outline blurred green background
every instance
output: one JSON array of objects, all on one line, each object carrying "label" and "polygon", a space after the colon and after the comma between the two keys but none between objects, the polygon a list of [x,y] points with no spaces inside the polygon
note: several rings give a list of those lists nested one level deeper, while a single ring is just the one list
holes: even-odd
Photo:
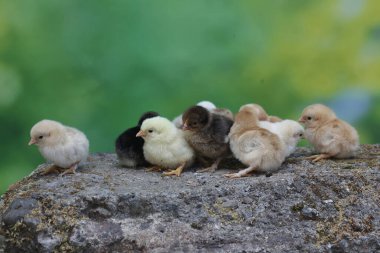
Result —
[{"label": "blurred green background", "polygon": [[139,115],[148,110],[155,110],[170,119],[201,100],[209,100],[221,107],[227,107],[235,111],[243,104],[251,102],[262,104],[270,114],[296,119],[307,104],[321,102],[331,105],[339,116],[353,124],[359,130],[362,143],[379,143],[380,136],[380,0],[289,0],[261,1],[193,0],[189,1],[167,0],[114,0],[110,1],[90,0],[33,0],[0,0],[0,134],[1,140],[0,193],[5,191],[9,185],[27,175],[43,161],[36,147],[27,146],[30,128],[38,121],[45,118],[57,120],[83,130],[91,141],[91,152],[113,152],[114,140],[124,129],[135,125]]}]

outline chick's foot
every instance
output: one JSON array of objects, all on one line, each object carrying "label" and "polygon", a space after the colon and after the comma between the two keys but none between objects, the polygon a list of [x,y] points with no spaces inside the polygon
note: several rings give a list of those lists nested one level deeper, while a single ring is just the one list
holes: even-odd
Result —
[{"label": "chick's foot", "polygon": [[227,174],[222,175],[224,176],[224,177],[232,179],[233,178],[239,178],[242,176],[238,174],[240,173],[229,173]]},{"label": "chick's foot", "polygon": [[181,166],[174,170],[168,171],[169,172],[164,172],[163,175],[166,176],[175,175],[179,177],[181,174],[183,170],[184,166],[185,165],[181,165]]},{"label": "chick's foot", "polygon": [[317,162],[321,160],[330,158],[332,156],[328,154],[318,154],[320,155],[315,155],[307,157],[306,159],[311,160],[313,161],[311,162]]},{"label": "chick's foot", "polygon": [[246,177],[253,173],[255,169],[255,167],[251,166],[246,169],[240,171],[236,173],[232,173],[224,174],[225,177],[230,178],[237,178]]},{"label": "chick's foot", "polygon": [[148,168],[147,167],[146,172],[161,172],[163,169],[161,167],[157,166],[153,166],[153,167]]},{"label": "chick's foot", "polygon": [[199,173],[209,172],[211,173],[215,172],[216,168],[216,166],[211,166],[209,167],[197,170],[196,172]]},{"label": "chick's foot", "polygon": [[61,176],[68,174],[75,174],[76,172],[77,166],[78,168],[78,163],[77,163],[75,164],[74,164],[69,168],[62,173]]},{"label": "chick's foot", "polygon": [[53,166],[50,166],[44,169],[41,173],[41,175],[46,175],[54,173],[60,173],[61,171],[63,169],[55,165],[51,165]]},{"label": "chick's foot", "polygon": [[210,167],[204,168],[196,171],[199,173],[208,172],[212,173],[215,172],[215,171],[217,168],[221,160],[219,157]]}]

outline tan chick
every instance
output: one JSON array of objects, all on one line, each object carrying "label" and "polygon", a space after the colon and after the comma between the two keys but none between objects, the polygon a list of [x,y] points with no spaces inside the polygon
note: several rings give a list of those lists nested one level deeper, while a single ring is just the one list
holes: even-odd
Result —
[{"label": "tan chick", "polygon": [[260,121],[268,121],[273,123],[282,121],[282,119],[276,116],[269,116],[266,112],[263,107],[258,104],[250,104],[246,106],[249,106],[257,111],[258,119]]},{"label": "tan chick", "polygon": [[180,176],[184,168],[190,166],[194,159],[194,152],[184,138],[182,130],[176,128],[174,124],[167,119],[159,116],[144,120],[139,131],[136,136],[144,138],[143,152],[146,160],[150,163],[161,168],[168,169],[175,169],[168,172],[164,172],[164,175],[175,175]]},{"label": "tan chick", "polygon": [[67,169],[61,174],[75,173],[79,163],[86,160],[89,152],[89,141],[83,133],[77,129],[63,125],[57,121],[49,120],[42,120],[33,126],[30,133],[31,138],[28,145],[34,144],[38,147],[41,154],[47,161],[53,163],[55,166],[51,167],[44,171],[44,174],[54,171],[56,171],[55,165],[60,168]]},{"label": "tan chick", "polygon": [[316,151],[321,154],[308,157],[308,159],[312,159],[314,163],[320,160],[334,157],[337,158],[348,158],[354,156],[359,147],[359,137],[357,131],[350,125],[346,122],[337,118],[334,112],[326,106],[321,104],[316,104],[308,106],[304,109],[300,118],[299,122],[304,124],[305,128],[305,138],[312,144]]},{"label": "tan chick", "polygon": [[235,121],[229,133],[231,151],[238,160],[249,167],[236,173],[225,174],[226,177],[231,178],[239,178],[245,176],[254,171],[263,172],[272,172],[279,169],[286,156],[286,148],[284,144],[277,135],[265,129],[258,127],[258,122],[259,122],[257,110],[248,105],[241,107],[239,111],[235,117]]}]

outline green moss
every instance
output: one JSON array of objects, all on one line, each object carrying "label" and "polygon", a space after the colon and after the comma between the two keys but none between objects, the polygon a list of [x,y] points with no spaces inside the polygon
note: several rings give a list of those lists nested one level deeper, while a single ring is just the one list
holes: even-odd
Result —
[{"label": "green moss", "polygon": [[298,203],[292,206],[291,209],[292,212],[299,212],[304,208],[304,204],[305,203],[301,202],[299,203]]},{"label": "green moss", "polygon": [[38,219],[40,220],[35,231],[28,231],[31,229],[22,222],[17,222],[13,227],[6,231],[7,239],[10,244],[22,248],[23,245],[34,239],[37,233],[41,231],[51,231],[57,237],[61,239],[61,244],[53,252],[75,252],[75,248],[68,244],[70,234],[75,225],[81,220],[86,219],[74,206],[65,206],[55,202],[54,200],[48,199],[44,199],[38,202],[38,207],[32,210],[26,217]]},{"label": "green moss", "polygon": [[218,218],[223,224],[227,224],[240,223],[244,221],[244,218],[236,211],[232,208],[227,207],[223,207],[223,202],[221,199],[217,199],[215,203],[216,204],[214,204],[210,206],[205,206],[205,208],[210,216],[213,217]]},{"label": "green moss", "polygon": [[346,215],[346,208],[352,205],[356,202],[356,196],[347,196],[349,197],[340,200],[334,205],[337,211],[336,218],[329,220],[324,220],[317,223],[317,245],[323,245],[329,243],[336,243],[346,237],[357,238],[366,234],[373,231],[373,225],[372,223],[373,217],[371,216],[364,217],[361,221],[364,227],[360,230],[357,229],[357,226],[352,217]]}]

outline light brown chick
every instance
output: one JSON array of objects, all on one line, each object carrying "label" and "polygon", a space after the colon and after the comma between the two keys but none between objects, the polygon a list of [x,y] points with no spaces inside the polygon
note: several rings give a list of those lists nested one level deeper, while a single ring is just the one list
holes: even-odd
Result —
[{"label": "light brown chick", "polygon": [[276,116],[268,116],[268,121],[272,123],[274,123],[284,121],[282,119]]},{"label": "light brown chick", "polygon": [[280,140],[278,136],[265,129],[258,127],[258,113],[256,109],[250,105],[246,105],[241,107],[235,118],[235,121],[229,133],[231,151],[238,160],[249,167],[236,173],[225,174],[226,177],[231,178],[239,178],[245,176],[254,171],[268,172],[272,172],[278,169],[284,160],[286,155],[286,148],[283,142]]},{"label": "light brown chick", "polygon": [[326,106],[321,104],[313,104],[304,109],[300,118],[299,122],[304,124],[305,128],[305,138],[312,144],[316,151],[321,154],[308,157],[308,159],[312,159],[314,162],[332,157],[339,158],[348,158],[354,156],[359,147],[359,137],[357,131],[350,125],[346,122],[337,118],[334,112]]},{"label": "light brown chick", "polygon": [[259,122],[260,121],[268,121],[273,123],[282,121],[282,119],[276,116],[269,116],[262,106],[261,106],[258,104],[250,104],[245,106],[250,106],[252,108],[256,110]]}]

